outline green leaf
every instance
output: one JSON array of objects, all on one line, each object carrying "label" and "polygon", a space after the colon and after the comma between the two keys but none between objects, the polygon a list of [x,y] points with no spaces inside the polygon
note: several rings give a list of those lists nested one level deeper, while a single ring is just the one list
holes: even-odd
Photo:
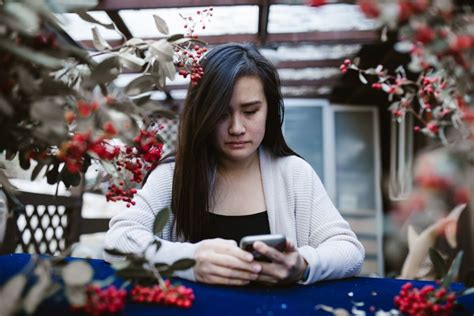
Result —
[{"label": "green leaf", "polygon": [[185,37],[184,36],[183,34],[174,34],[170,36],[167,39],[168,42],[174,42]]},{"label": "green leaf", "polygon": [[137,77],[133,80],[124,88],[124,92],[129,96],[132,96],[141,94],[145,92],[151,91],[155,83],[155,78],[151,75],[145,75]]},{"label": "green leaf", "polygon": [[444,278],[442,282],[442,286],[448,288],[458,275],[462,260],[463,256],[463,250],[459,251],[452,263],[450,268],[448,272]]},{"label": "green leaf", "polygon": [[155,263],[154,266],[159,272],[164,271],[170,269],[170,265],[163,263]]},{"label": "green leaf", "polygon": [[194,266],[196,262],[194,259],[184,258],[186,259],[182,259],[175,262],[171,265],[171,269],[175,271],[178,270],[186,270]]},{"label": "green leaf", "polygon": [[36,165],[31,174],[31,181],[34,181],[37,177],[45,165],[44,162],[40,161],[38,161],[37,165]]},{"label": "green leaf", "polygon": [[156,26],[159,32],[165,35],[168,35],[169,33],[169,29],[167,23],[162,18],[155,14],[153,14]]},{"label": "green leaf", "polygon": [[448,267],[445,261],[439,252],[435,249],[431,247],[430,247],[429,251],[429,255],[430,259],[433,264],[434,271],[435,273],[435,277],[436,279],[440,279],[444,277],[447,273],[448,271]]},{"label": "green leaf", "polygon": [[2,115],[3,116],[8,117],[12,117],[14,113],[13,107],[10,104],[1,94],[0,96],[0,112]]},{"label": "green leaf", "polygon": [[116,271],[116,276],[125,279],[137,279],[150,278],[154,278],[154,274],[150,271],[145,269],[142,267],[129,266],[129,267]]},{"label": "green leaf", "polygon": [[367,84],[368,82],[364,75],[363,76],[362,72],[359,72],[359,79],[363,84]]},{"label": "green leaf", "polygon": [[48,184],[54,184],[58,182],[59,172],[59,164],[54,164],[52,168],[46,172],[46,175]]},{"label": "green leaf", "polygon": [[105,252],[110,255],[115,256],[124,256],[127,254],[116,249],[105,248],[104,251]]},{"label": "green leaf", "polygon": [[113,30],[115,29],[114,23],[106,24],[108,23],[103,23],[99,21],[85,11],[77,11],[79,12],[75,12],[79,15],[79,17],[88,22],[100,25],[106,28],[106,29]]},{"label": "green leaf", "polygon": [[17,45],[10,41],[5,40],[0,38],[0,50],[8,51],[16,56],[25,60],[33,63],[47,68],[57,70],[55,69],[60,69],[63,65],[63,60],[59,59],[43,53],[32,50],[29,48]]},{"label": "green leaf", "polygon": [[156,236],[160,233],[167,223],[168,223],[171,211],[169,207],[168,207],[161,209],[155,218],[154,224],[153,227],[153,232]]}]

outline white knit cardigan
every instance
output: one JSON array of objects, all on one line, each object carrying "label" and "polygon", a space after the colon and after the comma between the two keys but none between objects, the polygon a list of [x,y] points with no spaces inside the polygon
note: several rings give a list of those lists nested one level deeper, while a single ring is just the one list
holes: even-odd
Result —
[{"label": "white knit cardigan", "polygon": [[[260,148],[259,155],[265,200],[271,233],[283,234],[296,244],[300,253],[308,263],[310,270],[308,278],[301,284],[310,284],[319,280],[343,278],[354,276],[360,272],[364,258],[364,249],[347,223],[333,205],[318,176],[309,164],[297,156],[276,157],[266,150]],[[192,258],[199,243],[185,242],[176,236],[172,216],[160,236],[155,236],[152,232],[154,220],[158,212],[171,204],[172,186],[174,163],[166,163],[157,167],[150,175],[143,189],[139,190],[135,197],[136,205],[112,218],[105,240],[105,247],[118,249],[124,252],[140,252],[154,239],[159,239],[163,245],[157,252],[152,246],[147,249],[146,256],[155,262],[171,263],[182,258]],[[195,280],[193,268],[188,270],[176,272],[175,275],[190,280]],[[105,252],[104,256],[107,261],[111,262],[124,259],[111,256]]]}]

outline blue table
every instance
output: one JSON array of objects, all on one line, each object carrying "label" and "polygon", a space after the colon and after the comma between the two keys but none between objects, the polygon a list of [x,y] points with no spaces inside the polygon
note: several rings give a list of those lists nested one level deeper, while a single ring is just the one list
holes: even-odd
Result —
[{"label": "blue table", "polygon": [[[369,311],[371,306],[387,311],[394,308],[393,297],[399,292],[400,288],[406,281],[393,279],[357,277],[350,279],[320,282],[310,286],[266,287],[249,286],[245,287],[229,287],[205,285],[183,280],[178,281],[189,287],[193,288],[196,298],[192,307],[188,310],[172,307],[165,307],[157,305],[146,305],[127,302],[125,309],[125,315],[172,315],[183,314],[206,315],[319,315],[329,315],[328,313],[314,307],[319,304],[344,308],[350,311],[354,306],[352,302],[364,302],[364,306],[357,307],[370,313],[366,315],[373,315]],[[4,283],[13,275],[19,272],[30,261],[30,256],[26,254],[13,254],[0,256],[0,285]],[[65,301],[52,298],[41,305],[38,311],[39,315],[63,315],[68,311]],[[109,264],[101,260],[88,260],[95,269],[95,279],[104,279],[111,275],[113,271]],[[464,310],[456,313],[460,315],[474,315],[474,294],[460,298],[460,303],[464,306]],[[434,282],[411,281],[417,288]],[[452,287],[456,290],[462,289],[462,285],[456,284]]]}]

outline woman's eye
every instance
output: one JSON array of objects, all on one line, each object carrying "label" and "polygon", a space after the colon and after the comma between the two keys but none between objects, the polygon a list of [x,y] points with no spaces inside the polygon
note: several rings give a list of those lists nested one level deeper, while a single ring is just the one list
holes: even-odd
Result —
[{"label": "woman's eye", "polygon": [[258,110],[254,110],[250,111],[245,111],[244,113],[247,115],[252,115],[256,113],[257,111]]}]

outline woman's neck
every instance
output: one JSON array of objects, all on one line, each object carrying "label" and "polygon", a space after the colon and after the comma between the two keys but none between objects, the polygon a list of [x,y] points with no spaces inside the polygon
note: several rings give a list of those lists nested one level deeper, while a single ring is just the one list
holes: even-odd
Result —
[{"label": "woman's neck", "polygon": [[247,172],[251,170],[255,169],[255,167],[259,168],[259,156],[257,150],[254,155],[243,161],[237,161],[239,162],[228,160],[219,160],[217,168],[219,174],[222,175],[239,174]]}]

